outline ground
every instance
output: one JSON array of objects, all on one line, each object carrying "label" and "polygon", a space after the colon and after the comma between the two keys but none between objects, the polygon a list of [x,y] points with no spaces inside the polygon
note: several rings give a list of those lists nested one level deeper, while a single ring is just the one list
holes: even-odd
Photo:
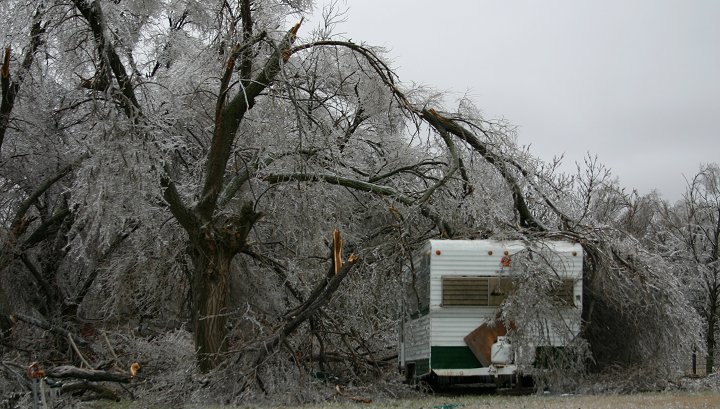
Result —
[{"label": "ground", "polygon": [[[368,403],[355,402],[348,396],[338,396],[336,400],[322,404],[295,406],[267,406],[267,408],[308,409],[352,409],[381,408],[404,409],[550,409],[619,409],[648,408],[652,409],[667,408],[677,409],[692,408],[720,408],[720,392],[676,392],[661,392],[624,395],[537,395],[525,396],[465,395],[460,396],[448,395],[429,395],[420,398],[376,401]],[[120,404],[99,404],[83,407],[101,409],[121,409],[139,407],[137,402]],[[194,409],[218,409],[223,408],[218,406],[190,406]],[[250,409],[258,406],[246,406]],[[157,409],[166,409],[159,406]]]}]

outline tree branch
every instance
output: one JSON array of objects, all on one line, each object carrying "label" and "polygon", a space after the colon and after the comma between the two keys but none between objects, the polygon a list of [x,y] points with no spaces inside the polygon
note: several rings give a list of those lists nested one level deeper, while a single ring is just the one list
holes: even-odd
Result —
[{"label": "tree branch", "polygon": [[443,178],[426,190],[422,197],[419,199],[418,204],[422,206],[438,188],[444,185],[460,167],[460,161],[454,143],[445,130],[438,130],[441,137],[444,141],[450,152],[451,160],[451,165]]},{"label": "tree branch", "polygon": [[545,227],[535,219],[528,207],[519,184],[515,177],[507,168],[502,160],[490,151],[486,145],[482,142],[471,132],[454,122],[442,116],[433,109],[423,109],[419,114],[426,122],[439,132],[444,129],[467,143],[485,159],[489,163],[495,167],[511,188],[515,208],[518,213],[520,220],[520,226],[526,228],[539,231],[546,231]]},{"label": "tree branch", "polygon": [[445,162],[441,161],[424,161],[419,163],[411,165],[400,167],[392,170],[384,174],[368,178],[368,182],[373,183],[377,182],[399,173],[407,172],[415,174],[422,173],[418,171],[417,173],[410,171],[414,171],[422,166],[436,166],[445,165]]},{"label": "tree branch", "polygon": [[205,177],[199,201],[195,208],[199,216],[204,219],[210,219],[215,210],[218,198],[222,189],[226,167],[232,151],[232,147],[240,124],[245,114],[255,105],[255,100],[274,80],[281,68],[281,62],[287,61],[290,47],[295,39],[302,20],[290,29],[278,46],[265,63],[264,67],[250,84],[232,98],[217,114],[213,136],[208,154]]},{"label": "tree branch", "polygon": [[58,181],[68,174],[79,162],[85,159],[88,155],[83,155],[79,160],[60,169],[55,175],[41,183],[39,187],[35,189],[35,191],[21,203],[11,224],[11,230],[16,238],[21,235],[27,227],[25,216],[30,207],[37,201],[40,196],[44,193]]},{"label": "tree branch", "polygon": [[[140,227],[140,222],[132,222],[129,229],[116,235],[112,242],[99,258],[98,262],[101,262],[109,257],[126,239]],[[99,270],[96,266],[87,277],[83,284],[74,301],[77,305],[81,304],[91,287],[97,277]]]},{"label": "tree branch", "polygon": [[130,383],[134,377],[128,373],[121,373],[104,371],[100,370],[86,369],[65,365],[67,366],[62,366],[46,369],[46,376],[53,378],[67,378],[82,379],[90,381],[99,382],[107,381],[107,382]]},{"label": "tree branch", "polygon": [[143,115],[140,105],[135,95],[134,89],[131,80],[106,31],[106,26],[102,9],[99,0],[72,0],[76,7],[88,23],[92,31],[97,49],[101,59],[106,60],[114,75],[118,83],[121,93],[120,104],[128,118],[132,120],[135,124],[138,124]]},{"label": "tree branch", "polygon": [[294,332],[302,323],[308,319],[320,308],[327,304],[340,285],[343,280],[348,274],[357,261],[357,257],[351,255],[340,270],[329,279],[325,276],[319,284],[320,291],[315,292],[315,296],[309,298],[299,307],[295,309],[296,313],[288,317],[288,319],[276,333],[262,343],[255,361],[256,366],[288,336]]},{"label": "tree branch", "polygon": [[2,98],[0,101],[0,153],[1,153],[5,134],[10,122],[10,115],[14,107],[15,101],[20,87],[24,80],[26,74],[31,67],[34,60],[34,56],[36,52],[45,40],[43,36],[45,29],[41,23],[41,8],[39,7],[34,14],[30,32],[30,45],[26,51],[22,61],[21,68],[15,75],[17,78],[14,82],[10,75],[10,62],[11,50],[9,46],[5,48],[4,60],[0,72],[0,81],[2,92]]},{"label": "tree branch", "polygon": [[[243,31],[243,42],[249,44],[253,35],[253,23],[251,9],[251,0],[242,0],[241,7],[241,15]],[[252,73],[252,50],[249,46],[245,47],[240,56],[241,60],[240,67],[240,75],[243,87],[246,87],[249,83]]]},{"label": "tree branch", "polygon": [[278,174],[266,175],[261,178],[265,181],[274,184],[293,181],[298,182],[323,182],[346,187],[361,191],[378,194],[379,195],[391,197],[403,204],[411,206],[416,204],[416,200],[405,195],[391,188],[384,186],[357,180],[334,175],[322,174],[289,173],[291,174]]},{"label": "tree branch", "polygon": [[303,302],[304,297],[302,295],[299,290],[298,290],[290,284],[286,270],[288,269],[279,262],[267,256],[255,252],[248,248],[242,250],[242,253],[247,255],[255,259],[262,264],[266,264],[269,265],[282,281],[285,287],[297,301]]},{"label": "tree branch", "polygon": [[23,241],[20,247],[20,251],[24,251],[32,247],[41,242],[57,231],[57,226],[61,225],[66,218],[71,214],[70,210],[64,205],[60,210],[47,219],[30,234],[28,238]]},{"label": "tree branch", "polygon": [[198,222],[195,216],[184,204],[177,190],[175,183],[169,178],[167,169],[166,169],[160,180],[163,191],[163,197],[168,204],[171,212],[185,230],[191,234],[198,228]]},{"label": "tree branch", "polygon": [[403,204],[409,206],[419,206],[421,214],[434,222],[443,237],[452,237],[452,229],[448,223],[439,215],[428,207],[423,204],[418,204],[417,200],[388,187],[334,175],[320,174],[311,174],[293,173],[291,174],[280,174],[266,175],[261,178],[265,181],[274,184],[293,181],[298,182],[322,182],[380,195],[390,197]]},{"label": "tree branch", "polygon": [[54,326],[47,322],[33,317],[18,313],[14,314],[14,316],[17,320],[46,330],[54,333],[63,337],[72,337],[72,338],[76,344],[85,346],[89,344],[89,342],[83,338],[73,334],[69,331],[59,327]]},{"label": "tree branch", "polygon": [[56,298],[55,293],[52,288],[48,282],[30,259],[26,253],[21,253],[20,258],[23,263],[31,274],[42,291],[42,292],[45,297],[45,304],[49,306],[53,304],[54,299]]}]

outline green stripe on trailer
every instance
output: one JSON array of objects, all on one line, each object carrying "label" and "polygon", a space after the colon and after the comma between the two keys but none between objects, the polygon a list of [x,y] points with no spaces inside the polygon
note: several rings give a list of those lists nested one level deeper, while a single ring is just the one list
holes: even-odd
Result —
[{"label": "green stripe on trailer", "polygon": [[477,359],[468,346],[431,346],[431,361],[433,369],[460,369],[481,368],[482,364]]}]

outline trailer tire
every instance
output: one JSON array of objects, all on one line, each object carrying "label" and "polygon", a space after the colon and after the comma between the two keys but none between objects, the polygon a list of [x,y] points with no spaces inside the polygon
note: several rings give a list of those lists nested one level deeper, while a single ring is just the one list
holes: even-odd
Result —
[{"label": "trailer tire", "polygon": [[406,363],[404,368],[405,382],[407,384],[414,384],[416,381],[416,367],[415,363]]}]

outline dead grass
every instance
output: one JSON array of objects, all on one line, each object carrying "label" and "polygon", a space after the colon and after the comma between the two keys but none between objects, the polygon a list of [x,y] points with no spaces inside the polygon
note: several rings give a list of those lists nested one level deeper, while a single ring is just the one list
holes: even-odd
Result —
[{"label": "dead grass", "polygon": [[[362,409],[379,408],[402,409],[579,409],[639,409],[643,408],[658,409],[673,409],[720,408],[720,392],[682,392],[648,393],[625,395],[583,395],[503,396],[491,395],[469,396],[429,396],[422,398],[374,401],[368,404],[353,402],[346,398],[340,397],[335,401],[321,404],[294,406],[263,406],[259,408],[310,409]],[[82,408],[100,408],[115,409],[147,407],[138,402],[128,402],[118,404],[100,403],[83,405]],[[185,408],[204,409],[216,409],[227,408],[220,406],[199,406],[193,405]],[[252,405],[243,408],[258,408],[258,406]],[[159,409],[163,406],[151,406]]]},{"label": "dead grass", "polygon": [[526,396],[430,396],[426,398],[381,401],[368,404],[340,401],[316,405],[308,405],[284,408],[307,409],[348,409],[373,408],[416,409],[514,409],[518,408],[527,409],[597,409],[670,408],[674,409],[695,408],[720,408],[720,392],[704,392],[698,393],[674,392],[672,393],[654,393],[627,395],[608,395]]}]

